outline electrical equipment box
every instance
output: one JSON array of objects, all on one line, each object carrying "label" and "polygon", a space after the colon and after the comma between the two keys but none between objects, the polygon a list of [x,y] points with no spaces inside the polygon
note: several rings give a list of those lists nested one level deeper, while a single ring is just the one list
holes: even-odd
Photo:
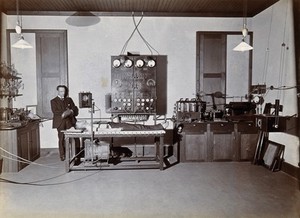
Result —
[{"label": "electrical equipment box", "polygon": [[167,110],[166,106],[167,74],[167,56],[142,55],[136,56],[129,56],[123,55],[119,56],[111,56],[111,114],[150,114],[165,115]]},{"label": "electrical equipment box", "polygon": [[79,95],[79,108],[91,108],[92,106],[92,93],[88,92],[80,92]]}]

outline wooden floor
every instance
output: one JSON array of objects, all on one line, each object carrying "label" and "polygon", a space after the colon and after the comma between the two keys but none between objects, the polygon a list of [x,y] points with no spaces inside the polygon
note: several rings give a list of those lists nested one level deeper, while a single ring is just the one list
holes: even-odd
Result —
[{"label": "wooden floor", "polygon": [[273,173],[262,167],[252,165],[248,162],[240,163],[229,162],[223,163],[219,162],[211,163],[191,163],[179,164],[163,171],[157,169],[137,170],[78,171],[65,174],[64,163],[59,161],[58,152],[51,152],[45,154],[36,162],[42,164],[51,164],[48,168],[44,167],[31,165],[18,173],[2,174],[1,178],[27,184],[15,184],[0,182],[0,216],[5,218],[18,217],[26,218],[45,217],[65,218],[70,217],[98,217],[173,217],[226,217],[230,218],[237,217],[290,217],[300,218],[300,193],[298,189],[298,182],[293,178],[282,172]]}]

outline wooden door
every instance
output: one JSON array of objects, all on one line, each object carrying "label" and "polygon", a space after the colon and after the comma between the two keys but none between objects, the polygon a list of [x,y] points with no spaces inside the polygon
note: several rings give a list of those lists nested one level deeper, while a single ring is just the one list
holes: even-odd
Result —
[{"label": "wooden door", "polygon": [[[226,93],[226,34],[222,33],[204,32],[198,32],[197,39],[198,37],[197,58],[197,66],[199,73],[197,76],[197,82],[196,87],[198,93],[204,94],[203,100],[211,103],[212,105],[212,98],[210,94],[217,92],[221,92],[224,96]],[[215,98],[215,102],[217,106],[217,109],[223,109],[223,105],[225,104],[225,98]]]},{"label": "wooden door", "polygon": [[36,46],[37,68],[37,75],[38,97],[38,104],[37,109],[38,115],[44,118],[52,118],[52,114],[50,104],[51,99],[56,96],[56,86],[61,84],[68,85],[67,49],[67,31],[41,31],[36,33]]}]

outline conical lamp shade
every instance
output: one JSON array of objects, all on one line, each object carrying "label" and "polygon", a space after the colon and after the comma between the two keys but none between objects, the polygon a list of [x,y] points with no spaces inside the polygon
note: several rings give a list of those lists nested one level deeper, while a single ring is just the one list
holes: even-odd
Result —
[{"label": "conical lamp shade", "polygon": [[251,46],[247,43],[243,41],[237,45],[233,50],[235,51],[239,51],[243,52],[246,51],[253,50],[253,47]]},{"label": "conical lamp shade", "polygon": [[87,26],[91,26],[96,24],[100,22],[100,18],[92,13],[88,11],[84,12],[76,12],[72,15],[70,16],[66,19],[66,23],[72,26],[82,27]]},{"label": "conical lamp shade", "polygon": [[33,48],[27,41],[26,42],[22,36],[17,42],[12,45],[13,48],[25,49],[29,48]]}]

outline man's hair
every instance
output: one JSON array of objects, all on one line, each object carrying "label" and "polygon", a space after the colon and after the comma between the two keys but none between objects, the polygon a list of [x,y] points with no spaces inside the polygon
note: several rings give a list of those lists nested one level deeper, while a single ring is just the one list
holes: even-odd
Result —
[{"label": "man's hair", "polygon": [[65,90],[65,96],[63,97],[67,97],[68,95],[68,91],[69,93],[68,87],[64,85],[58,85],[56,89],[57,89],[58,92],[59,88],[64,88]]},{"label": "man's hair", "polygon": [[64,85],[58,85],[56,89],[58,91],[59,88],[65,88],[63,89],[67,90],[67,87]]}]

